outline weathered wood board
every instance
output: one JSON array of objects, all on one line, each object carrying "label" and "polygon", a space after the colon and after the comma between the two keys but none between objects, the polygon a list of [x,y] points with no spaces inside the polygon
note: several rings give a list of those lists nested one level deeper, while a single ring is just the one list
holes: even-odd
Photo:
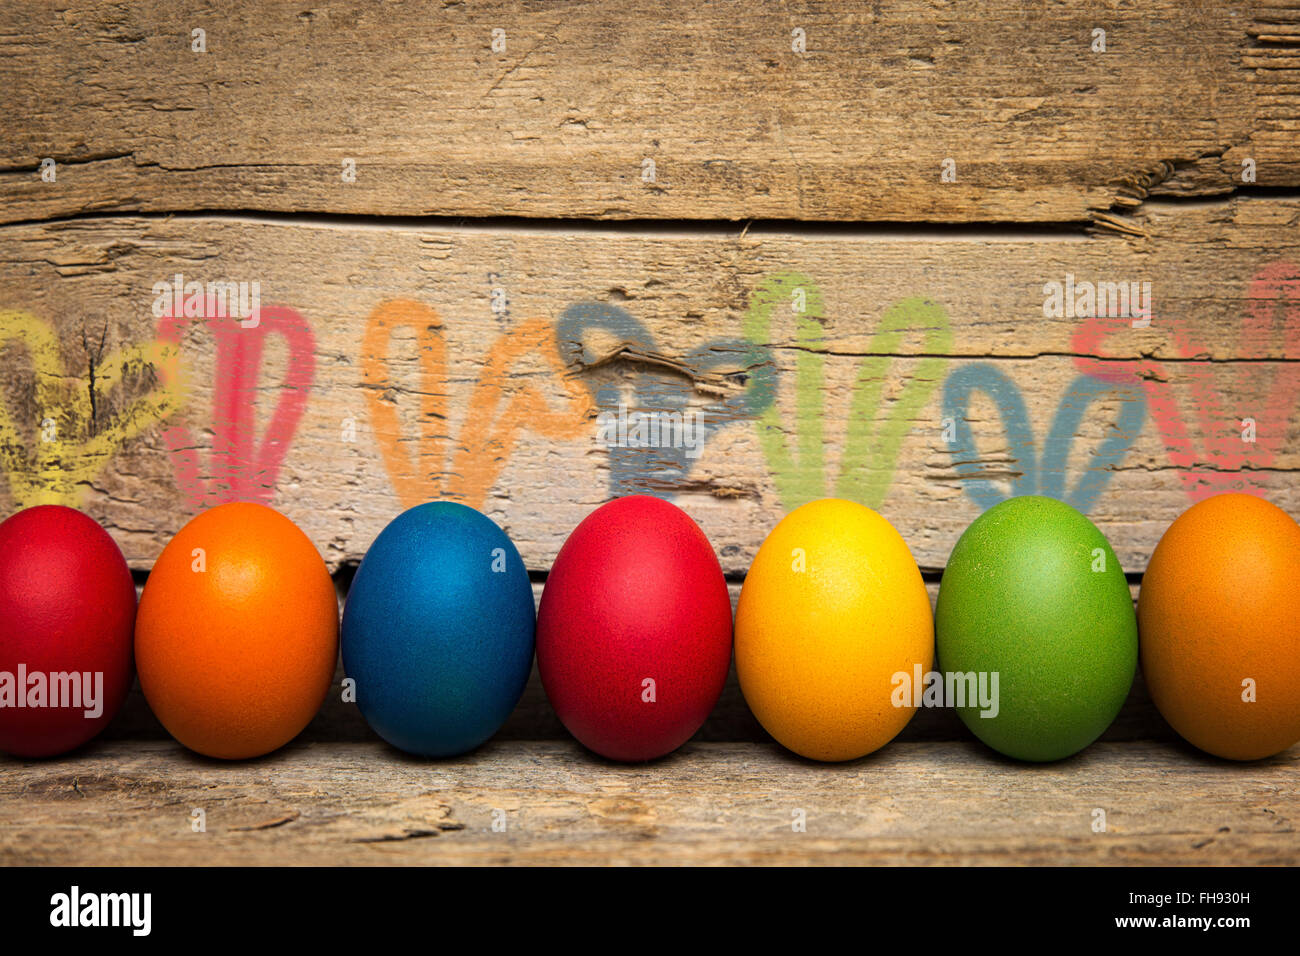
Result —
[{"label": "weathered wood board", "polygon": [[[9,221],[43,219],[91,210],[274,210],[406,215],[620,218],[1078,222],[1124,211],[1148,194],[1218,195],[1243,186],[1243,162],[1252,161],[1258,186],[1300,186],[1300,7],[1292,0],[1085,2],[1036,5],[1010,0],[978,3],[716,3],[632,0],[599,3],[425,2],[358,4],[341,0],[200,6],[170,0],[141,4],[96,0],[65,8],[43,0],[0,8],[0,216]],[[42,181],[40,163],[56,162],[56,181]]]},{"label": "weathered wood board", "polygon": [[[959,534],[990,502],[1007,493],[1057,493],[1084,510],[1109,535],[1126,570],[1139,572],[1166,526],[1199,495],[1249,487],[1300,514],[1300,200],[1250,198],[1194,204],[1150,204],[1134,219],[1149,238],[757,233],[687,233],[295,224],[226,217],[116,218],[0,228],[0,305],[6,310],[0,380],[7,423],[5,508],[47,499],[80,503],[113,531],[135,568],[147,568],[170,536],[198,507],[240,494],[264,499],[303,525],[333,567],[358,561],[379,530],[402,508],[441,494],[481,507],[511,533],[531,569],[545,571],[570,529],[610,495],[640,491],[672,495],[704,527],[730,575],[742,575],[766,533],[786,511],[811,498],[837,493],[877,507],[898,526],[923,568],[941,569]],[[265,319],[255,330],[229,320],[154,318],[155,282],[259,282]],[[1137,283],[1152,314],[1101,320],[1052,314],[1050,283]],[[699,415],[703,432],[666,432],[656,448],[612,447],[601,421],[622,405],[659,414]]]},{"label": "weathered wood board", "polygon": [[[1247,766],[1211,761],[1176,743],[1099,744],[1060,764],[1026,767],[966,743],[900,743],[847,765],[813,765],[766,744],[698,743],[649,765],[621,766],[592,757],[572,742],[492,742],[467,757],[437,762],[413,760],[380,744],[295,744],[252,764],[232,765],[195,757],[173,742],[100,743],[59,763],[9,763],[0,777],[0,864],[161,864],[184,865],[316,864],[926,864],[948,862],[995,865],[1092,864],[1295,864],[1300,861],[1300,792],[1294,786],[1300,750]],[[795,832],[796,811],[803,811],[807,832]],[[1105,832],[1096,832],[1097,809],[1105,812]],[[206,831],[193,831],[199,809]]]}]

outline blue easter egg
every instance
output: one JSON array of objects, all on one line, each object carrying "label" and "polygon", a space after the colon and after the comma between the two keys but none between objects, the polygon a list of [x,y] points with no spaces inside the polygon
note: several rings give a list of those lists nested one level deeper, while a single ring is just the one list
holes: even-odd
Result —
[{"label": "blue easter egg", "polygon": [[345,674],[356,682],[356,703],[372,729],[394,746],[411,753],[437,757],[461,754],[481,745],[499,729],[518,702],[530,672],[534,649],[535,609],[530,579],[517,549],[497,524],[477,511],[459,503],[440,501],[418,505],[390,522],[369,549],[352,583],[344,609],[341,644]]}]

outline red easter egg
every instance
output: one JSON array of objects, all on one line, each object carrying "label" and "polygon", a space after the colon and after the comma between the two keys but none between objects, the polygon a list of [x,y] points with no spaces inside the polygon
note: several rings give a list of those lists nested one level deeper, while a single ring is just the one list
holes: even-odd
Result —
[{"label": "red easter egg", "polygon": [[675,505],[651,496],[630,496],[608,502],[582,521],[565,542],[547,579],[540,604],[536,638],[538,666],[545,690],[561,722],[584,746],[606,757],[622,761],[645,761],[674,751],[697,731],[716,704],[728,672],[732,646],[732,611],[725,580],[709,541],[694,521]]},{"label": "red easter egg", "polygon": [[130,571],[116,543],[94,520],[74,509],[49,504],[20,511],[0,524],[0,751],[29,758],[62,754],[92,739],[107,725],[123,703],[131,683],[136,592]]}]

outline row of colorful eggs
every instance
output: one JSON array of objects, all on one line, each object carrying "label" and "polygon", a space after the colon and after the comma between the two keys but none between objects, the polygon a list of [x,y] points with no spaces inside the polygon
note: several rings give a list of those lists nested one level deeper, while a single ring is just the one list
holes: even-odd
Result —
[{"label": "row of colorful eggs", "polygon": [[492,737],[517,705],[536,655],[543,686],[560,720],[587,748],[616,761],[643,761],[674,751],[699,729],[719,699],[734,651],[742,694],[762,725],[782,745],[810,759],[843,762],[888,744],[921,706],[952,706],[977,737],[1004,754],[1032,762],[1063,758],[1088,746],[1110,725],[1129,694],[1140,652],[1145,679],[1158,709],[1183,737],[1209,753],[1240,760],[1272,756],[1300,740],[1300,622],[1291,595],[1300,575],[1300,527],[1280,509],[1257,497],[1229,494],[1204,500],[1171,524],[1150,560],[1135,613],[1126,577],[1106,538],[1085,516],[1053,498],[1015,497],[985,512],[960,536],[943,575],[933,615],[924,580],[905,542],[888,521],[869,508],[834,498],[809,503],[786,516],[762,543],[742,587],[734,619],[723,571],[704,533],[681,509],[658,498],[635,496],[608,501],[579,524],[558,553],[535,614],[532,583],[515,545],[491,519],[461,504],[432,501],[397,516],[371,545],[350,586],[340,628],[335,588],[318,550],[289,519],[262,504],[232,503],[201,513],[184,526],[158,556],[138,603],[131,574],[113,539],[85,514],[55,505],[26,509],[0,524],[0,750],[26,757],[64,753],[95,736],[121,706],[137,667],[142,691],[163,726],[182,744],[204,755],[238,760],[271,752],[295,737],[317,713],[331,684],[341,642],[345,690],[377,734],[405,752],[435,757],[466,753]]}]

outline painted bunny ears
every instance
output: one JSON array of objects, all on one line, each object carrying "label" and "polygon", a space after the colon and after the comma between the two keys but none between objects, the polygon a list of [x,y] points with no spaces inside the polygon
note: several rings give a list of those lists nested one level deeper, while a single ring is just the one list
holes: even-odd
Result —
[{"label": "painted bunny ears", "polygon": [[[76,505],[85,490],[122,445],[174,413],[184,405],[184,391],[177,384],[158,384],[154,373],[175,368],[179,355],[175,348],[158,340],[128,347],[108,356],[94,356],[87,370],[76,368],[61,346],[55,325],[25,311],[0,310],[0,351],[14,346],[26,353],[31,372],[30,403],[20,399],[14,408],[0,402],[0,460],[8,477],[10,493],[17,506],[57,503]],[[142,394],[128,400],[125,394],[141,392],[137,381],[147,383]]]},{"label": "painted bunny ears", "polygon": [[[739,336],[714,338],[680,355],[620,306],[597,302],[571,304],[554,322],[532,318],[502,331],[480,356],[463,417],[450,414],[454,380],[444,320],[432,306],[406,299],[384,301],[370,313],[360,344],[361,385],[381,457],[399,499],[406,507],[433,497],[451,497],[479,507],[501,476],[522,436],[532,434],[557,442],[591,437],[607,446],[610,495],[648,493],[668,496],[685,484],[703,446],[732,424],[750,421],[784,509],[832,494],[879,508],[893,483],[903,443],[940,387],[942,436],[966,495],[981,511],[1012,495],[1039,493],[1060,498],[1085,513],[1093,508],[1151,416],[1155,419],[1168,457],[1193,500],[1229,489],[1260,491],[1286,442],[1300,389],[1300,268],[1275,261],[1249,283],[1231,362],[1217,362],[1183,323],[1156,316],[1150,322],[1172,339],[1176,361],[1106,349],[1128,322],[1085,317],[1071,340],[1077,376],[1069,383],[1040,442],[1018,383],[992,361],[968,362],[948,371],[954,338],[947,311],[939,303],[919,297],[900,300],[882,311],[843,399],[827,381],[826,305],[818,282],[797,271],[768,276],[751,293]],[[160,318],[156,338],[93,362],[90,388],[70,362],[54,324],[23,311],[0,311],[0,348],[26,354],[32,384],[13,386],[0,410],[0,456],[15,504],[74,503],[124,444],[160,422],[180,488],[198,508],[233,499],[268,501],[317,381],[316,339],[311,324],[293,308],[269,305],[254,328],[223,314]],[[205,460],[188,419],[192,382],[182,340],[200,322],[213,348],[212,446]],[[993,400],[1005,438],[1005,466],[996,477],[977,445],[968,410],[976,393]],[[1115,402],[1115,417],[1072,486],[1066,478],[1073,446],[1089,408]],[[262,436],[256,435],[254,411],[268,390],[261,383],[269,338],[282,339],[289,358]],[[828,402],[847,402],[837,475],[829,475]],[[683,428],[694,415],[685,441],[645,440],[639,430],[647,420]],[[780,341],[794,351],[792,376],[783,377],[775,357]],[[398,334],[415,340],[413,363],[392,355]],[[400,396],[414,395],[414,406],[403,418]],[[915,354],[902,352],[906,338],[918,343]],[[585,374],[615,364],[618,374]],[[779,403],[782,384],[794,393]]]}]

